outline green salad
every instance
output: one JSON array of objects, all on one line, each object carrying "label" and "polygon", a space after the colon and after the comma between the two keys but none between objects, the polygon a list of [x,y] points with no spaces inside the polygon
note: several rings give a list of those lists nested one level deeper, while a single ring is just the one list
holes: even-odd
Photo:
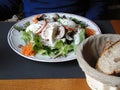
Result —
[{"label": "green salad", "polygon": [[72,17],[66,17],[65,15],[61,16],[59,14],[53,13],[55,14],[46,15],[48,14],[43,14],[37,15],[33,18],[32,22],[29,22],[29,21],[24,24],[24,26],[15,26],[13,27],[21,33],[22,33],[21,39],[23,39],[25,43],[25,45],[23,45],[20,47],[22,50],[22,54],[26,55],[27,56],[35,56],[36,54],[47,55],[52,58],[62,57],[64,56],[65,58],[68,54],[68,53],[72,52],[76,50],[78,45],[86,38],[86,30],[87,24]]}]

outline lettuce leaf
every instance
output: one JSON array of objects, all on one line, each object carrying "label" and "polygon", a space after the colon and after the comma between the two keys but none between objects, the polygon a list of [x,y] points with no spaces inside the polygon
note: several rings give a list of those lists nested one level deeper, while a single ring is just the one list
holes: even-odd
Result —
[{"label": "lettuce leaf", "polygon": [[[81,29],[83,30],[78,34],[77,38],[78,37],[80,41],[78,42],[80,43],[76,44],[74,42],[73,48],[74,46],[74,51],[76,51],[79,44],[84,40],[85,40],[85,29]],[[75,38],[74,37],[74,39],[75,39]]]},{"label": "lettuce leaf", "polygon": [[85,41],[85,29],[83,29],[80,33],[80,44],[84,39]]},{"label": "lettuce leaf", "polygon": [[54,55],[54,59],[55,58],[59,56],[65,56],[71,51],[73,51],[73,45],[71,44],[69,45],[61,40],[58,40],[55,45],[54,48],[58,50],[58,53]]},{"label": "lettuce leaf", "polygon": [[22,37],[21,38],[26,42],[24,43],[29,43],[32,39],[33,41],[33,34],[30,30],[29,32],[22,31],[21,34],[22,32]]}]

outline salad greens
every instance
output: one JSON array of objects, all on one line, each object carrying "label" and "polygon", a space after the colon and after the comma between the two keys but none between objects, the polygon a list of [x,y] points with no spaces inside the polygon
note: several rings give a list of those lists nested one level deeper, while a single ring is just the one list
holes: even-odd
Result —
[{"label": "salad greens", "polygon": [[30,42],[34,43],[33,44],[33,50],[38,53],[40,54],[47,55],[53,58],[55,58],[59,56],[67,56],[67,54],[71,51],[73,51],[73,46],[71,43],[70,45],[65,42],[67,41],[63,40],[59,40],[55,43],[54,47],[51,48],[50,46],[45,46],[42,41],[42,38],[39,36],[30,31],[28,32],[20,32],[22,33],[22,37],[21,37],[26,43],[26,44]]},{"label": "salad greens", "polygon": [[23,25],[25,26],[16,26],[15,24],[14,28],[19,31],[25,31],[26,29],[30,24],[30,22],[27,22]]},{"label": "salad greens", "polygon": [[86,37],[86,33],[85,29],[87,26],[84,22],[80,21],[75,18],[69,17],[64,16],[66,15],[60,16],[58,14],[54,15],[48,16],[44,14],[40,17],[35,19],[33,23],[27,22],[23,25],[25,26],[14,26],[15,29],[19,31],[22,35],[22,37],[21,38],[26,42],[24,43],[29,44],[31,42],[33,46],[32,47],[36,54],[47,55],[51,57],[52,58],[56,58],[61,56],[65,56],[64,57],[68,55],[68,53],[75,51],[76,51],[77,47]]}]

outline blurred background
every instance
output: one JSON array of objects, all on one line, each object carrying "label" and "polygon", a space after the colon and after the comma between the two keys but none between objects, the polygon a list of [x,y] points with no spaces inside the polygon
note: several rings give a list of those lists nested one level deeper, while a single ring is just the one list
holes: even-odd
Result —
[{"label": "blurred background", "polygon": [[[106,0],[108,1],[107,10],[103,15],[102,17],[101,15],[101,20],[113,20],[120,19],[120,0]],[[22,19],[22,6],[20,6],[20,8],[17,14],[16,15],[12,15],[14,16],[10,19],[4,21],[16,21]]]},{"label": "blurred background", "polygon": [[105,14],[104,18],[107,19],[120,19],[120,0],[109,0],[107,1],[111,1],[110,2],[107,8],[108,9],[106,13]]}]

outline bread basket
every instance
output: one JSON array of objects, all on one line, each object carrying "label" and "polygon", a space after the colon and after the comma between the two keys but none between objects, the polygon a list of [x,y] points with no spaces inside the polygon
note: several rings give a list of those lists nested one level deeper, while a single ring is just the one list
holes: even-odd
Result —
[{"label": "bread basket", "polygon": [[120,40],[120,35],[116,34],[100,34],[102,35],[98,35],[92,36],[83,41],[78,48],[76,53],[77,55],[77,60],[80,67],[81,67],[85,74],[87,83],[88,83],[89,87],[93,90],[120,90],[120,77],[116,76],[108,75],[101,72],[95,69],[95,66],[98,59],[100,55],[101,54],[104,47],[106,41],[110,41],[115,42],[118,40]]}]

